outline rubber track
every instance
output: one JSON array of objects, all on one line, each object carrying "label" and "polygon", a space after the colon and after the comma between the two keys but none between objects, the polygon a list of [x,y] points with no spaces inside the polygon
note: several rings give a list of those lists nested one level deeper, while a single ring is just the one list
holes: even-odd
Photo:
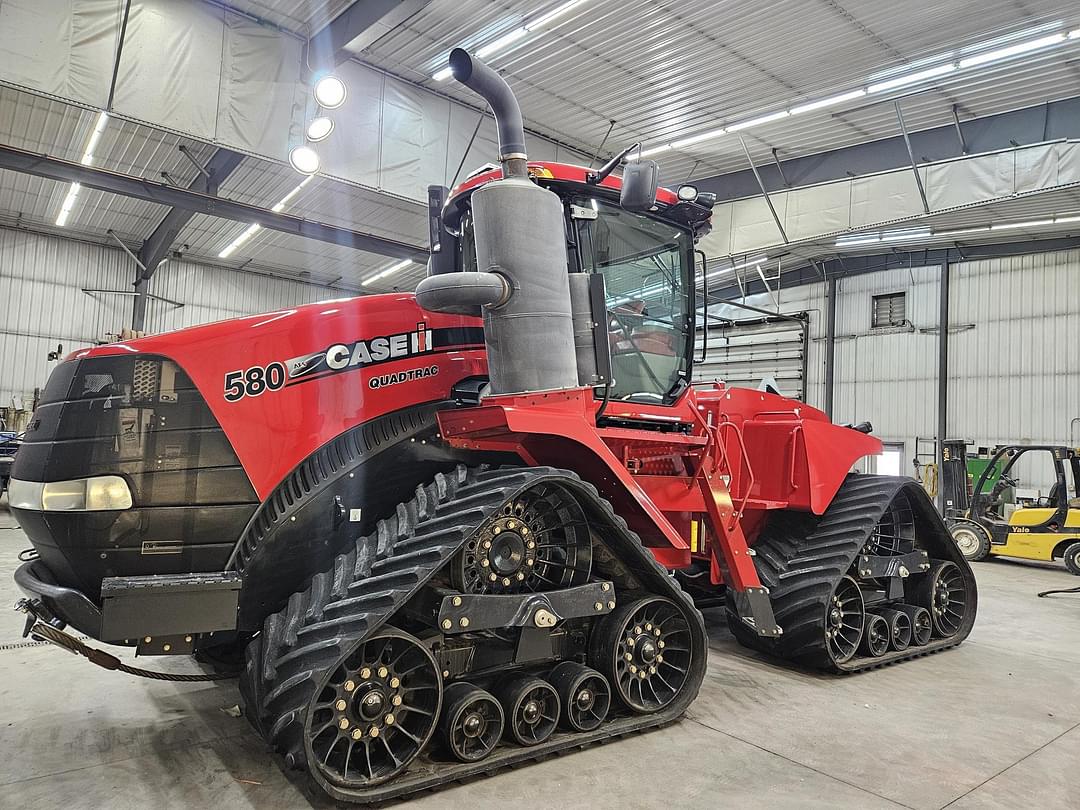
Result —
[{"label": "rubber track", "polygon": [[696,695],[703,675],[706,644],[703,619],[690,600],[590,484],[567,471],[543,467],[489,469],[458,467],[452,473],[437,475],[430,484],[417,487],[414,499],[397,506],[394,516],[379,522],[374,533],[358,540],[355,547],[336,558],[332,569],[316,575],[307,589],[293,594],[284,610],[267,617],[261,633],[248,646],[240,687],[248,718],[291,768],[306,768],[304,730],[306,709],[324,675],[353,647],[388,622],[396,611],[442,568],[473,533],[508,500],[540,481],[553,481],[576,490],[593,519],[605,519],[613,531],[606,542],[633,542],[637,547],[623,573],[649,589],[681,601],[691,620],[691,629],[700,640],[700,671],[675,704],[657,715],[628,717],[590,734],[557,736],[537,748],[514,748],[511,754],[464,766],[438,763],[438,771],[409,780],[409,771],[386,784],[363,791],[345,791],[326,782],[314,768],[309,770],[320,786],[337,799],[364,803],[381,801],[551,754],[558,750],[584,746],[601,739],[667,723],[679,716]]},{"label": "rubber track", "polygon": [[[743,645],[771,655],[839,673],[860,671],[922,656],[958,645],[970,631],[976,605],[972,599],[969,619],[959,633],[949,638],[934,638],[928,644],[875,658],[858,656],[843,664],[835,664],[827,651],[824,633],[825,610],[840,578],[846,574],[893,499],[905,490],[909,498],[927,498],[921,488],[907,478],[850,474],[821,518],[802,512],[779,512],[772,516],[762,536],[754,545],[756,568],[763,585],[768,587],[776,620],[784,633],[777,639],[763,639],[729,610],[727,619],[732,632]],[[974,577],[953,544],[939,541],[930,556],[951,559],[967,572],[969,588],[974,596]],[[928,537],[933,526],[924,522],[938,517],[923,510],[923,535]],[[939,528],[947,536],[943,523]]]}]

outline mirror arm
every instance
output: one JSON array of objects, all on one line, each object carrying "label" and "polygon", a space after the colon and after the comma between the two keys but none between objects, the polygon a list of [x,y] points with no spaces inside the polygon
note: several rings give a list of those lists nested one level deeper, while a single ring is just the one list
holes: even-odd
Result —
[{"label": "mirror arm", "polygon": [[597,171],[589,171],[586,175],[586,183],[590,185],[596,185],[600,183],[610,175],[624,160],[633,150],[641,148],[641,143],[637,142],[626,148],[614,156]]}]

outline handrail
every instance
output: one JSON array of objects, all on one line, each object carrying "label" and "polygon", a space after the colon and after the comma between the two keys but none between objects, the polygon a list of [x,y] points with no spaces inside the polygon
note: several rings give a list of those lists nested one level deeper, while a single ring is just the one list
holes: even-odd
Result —
[{"label": "handrail", "polygon": [[796,490],[798,486],[796,479],[796,469],[798,440],[799,434],[804,430],[800,423],[794,427],[791,434],[792,438],[792,445],[789,472],[789,482],[791,489]]},{"label": "handrail", "polygon": [[728,427],[733,430],[737,439],[743,463],[747,471],[749,480],[747,484],[741,501],[737,509],[733,512],[731,521],[728,527],[728,531],[733,530],[742,514],[756,480],[747,450],[742,436],[742,432],[735,423],[725,419],[716,426],[719,444],[729,471],[734,479],[734,474],[723,443],[723,430]]}]

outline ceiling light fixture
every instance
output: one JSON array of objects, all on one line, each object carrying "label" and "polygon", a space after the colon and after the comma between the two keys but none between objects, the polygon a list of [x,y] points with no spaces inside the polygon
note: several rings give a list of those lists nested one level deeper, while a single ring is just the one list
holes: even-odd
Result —
[{"label": "ceiling light fixture", "polygon": [[281,212],[290,201],[313,179],[313,175],[310,175],[295,187],[278,202],[270,209],[276,213]]},{"label": "ceiling light fixture", "polygon": [[918,83],[928,79],[951,73],[957,69],[956,63],[948,63],[934,67],[872,84],[867,87],[867,92],[871,94],[882,92]]},{"label": "ceiling light fixture", "polygon": [[866,95],[866,90],[861,88],[853,91],[844,93],[827,98],[792,107],[790,111],[790,115],[797,115],[819,109],[839,104],[862,97]]},{"label": "ceiling light fixture", "polygon": [[77,183],[72,183],[66,196],[55,224],[60,227],[65,226],[71,210],[81,189],[81,185]]},{"label": "ceiling light fixture", "polygon": [[333,110],[343,105],[347,97],[347,87],[341,79],[333,75],[329,74],[318,79],[313,88],[313,94],[316,101],[323,109]]},{"label": "ceiling light fixture", "polygon": [[218,254],[218,258],[227,258],[238,248],[251,238],[257,232],[261,229],[261,225],[257,224],[251,224],[238,236]]},{"label": "ceiling light fixture", "polygon": [[398,272],[404,269],[413,263],[412,260],[405,259],[365,279],[361,282],[362,286],[368,286],[375,282]]},{"label": "ceiling light fixture", "polygon": [[[487,58],[505,49],[527,35],[548,25],[577,6],[583,4],[587,0],[569,0],[556,8],[502,35],[492,42],[478,48],[475,53],[477,57],[482,59]],[[448,67],[444,67],[432,74],[432,79],[439,82],[444,81],[452,76],[452,70]]]},{"label": "ceiling light fixture", "polygon": [[969,68],[1004,59],[1059,44],[1068,38],[1064,32],[1002,48],[961,59],[958,64],[961,69]]},{"label": "ceiling light fixture", "polygon": [[671,150],[674,146],[674,144],[662,144],[652,147],[634,152],[626,158],[629,160],[637,160],[639,157],[644,158],[656,154]]},{"label": "ceiling light fixture", "polygon": [[[218,258],[227,258],[262,228],[260,224],[251,224],[218,254]],[[285,207],[314,177],[308,176],[273,206],[271,210],[277,213],[282,211]]]},{"label": "ceiling light fixture", "polygon": [[311,120],[307,127],[306,134],[309,141],[314,142],[318,142],[323,140],[331,134],[334,128],[334,121],[330,117],[324,116],[320,116]]},{"label": "ceiling light fixture", "polygon": [[726,127],[706,132],[693,136],[675,141],[671,143],[671,148],[680,148],[721,136],[729,131]]},{"label": "ceiling light fixture", "polygon": [[293,148],[289,154],[289,161],[293,168],[298,172],[304,174],[312,175],[318,172],[320,167],[320,160],[317,152],[309,146],[301,145]]},{"label": "ceiling light fixture", "polygon": [[81,159],[81,163],[88,166],[92,164],[94,155],[94,151],[107,124],[109,118],[106,112],[102,111],[99,115]]},{"label": "ceiling light fixture", "polygon": [[994,224],[990,225],[990,230],[994,231],[998,230],[1017,229],[1035,227],[1043,227],[1049,225],[1055,224],[1055,219],[1046,219],[1042,220]]},{"label": "ceiling light fixture", "polygon": [[726,132],[730,133],[753,127],[784,118],[791,114],[786,110],[776,112],[726,126]]}]

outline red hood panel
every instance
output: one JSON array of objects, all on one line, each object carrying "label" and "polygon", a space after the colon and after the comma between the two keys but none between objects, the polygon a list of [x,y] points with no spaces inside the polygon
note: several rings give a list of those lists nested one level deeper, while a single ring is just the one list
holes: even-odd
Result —
[{"label": "red hood panel", "polygon": [[70,356],[76,358],[138,352],[164,356],[176,362],[195,382],[232,444],[259,497],[264,499],[295,466],[319,447],[359,423],[408,406],[447,398],[453,385],[464,377],[486,373],[481,319],[425,312],[418,307],[412,294],[389,294],[335,300],[220,322],[77,352]]}]

